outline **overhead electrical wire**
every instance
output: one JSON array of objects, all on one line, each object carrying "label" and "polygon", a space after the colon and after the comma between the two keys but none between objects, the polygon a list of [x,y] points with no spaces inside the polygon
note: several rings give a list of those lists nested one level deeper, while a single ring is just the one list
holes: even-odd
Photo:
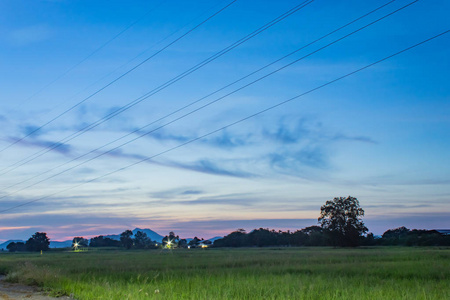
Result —
[{"label": "overhead electrical wire", "polygon": [[14,145],[20,142],[29,136],[35,133],[54,121],[77,107],[99,93],[115,83],[135,70],[171,46],[207,22],[230,6],[238,0],[233,0],[225,6],[220,9],[216,12],[209,16],[204,20],[174,40],[139,63],[116,78],[104,86],[77,103],[42,125],[36,128],[23,137],[16,140],[4,148],[0,149],[0,153]]},{"label": "overhead electrical wire", "polygon": [[130,168],[141,163],[145,162],[172,151],[185,146],[194,142],[241,123],[247,120],[283,105],[316,91],[341,80],[364,70],[414,48],[444,35],[450,32],[449,29],[422,41],[374,62],[323,84],[316,87],[305,92],[266,108],[255,113],[219,128],[170,148],[151,156],[145,158],[121,168],[115,170],[81,183],[37,199],[32,200],[0,211],[2,213],[46,199],[81,186],[95,181]]},{"label": "overhead electrical wire", "polygon": [[[335,33],[392,3],[397,0],[392,0],[347,23],[328,33],[278,59],[223,87],[205,96],[182,107],[125,135],[99,147],[48,170],[18,183],[4,188],[3,191],[43,175],[95,152],[120,140],[135,133],[139,133],[145,128],[150,126],[207,98],[230,86],[231,86],[272,65],[329,36]],[[283,69],[308,57],[313,54],[318,52],[358,32],[363,29],[376,23],[409,6],[410,4],[402,7],[342,37],[306,55],[255,80],[204,105],[173,120],[156,128],[146,132],[124,143],[85,161],[62,171],[35,183],[15,191],[9,194],[1,196],[0,200],[8,196],[41,183],[64,173],[93,160],[104,155],[112,152],[134,141],[150,134],[177,121],[227,97],[269,76],[274,74]]]},{"label": "overhead electrical wire", "polygon": [[[54,79],[41,88],[25,100],[19,106],[27,102],[65,76],[93,56],[104,48],[135,25],[148,16],[152,12],[162,5],[165,0],[162,0],[155,6],[148,10],[140,17],[131,23],[111,38],[105,42],[85,57],[81,60],[70,67]],[[4,150],[0,150],[0,152],[2,151]]]},{"label": "overhead electrical wire", "polygon": [[[204,15],[212,9],[212,8],[208,8],[207,10],[203,12],[187,23],[155,43],[132,58],[126,62],[117,67],[113,70],[104,75],[100,78],[82,89],[67,99],[69,101],[75,98],[83,92],[94,86],[98,83],[107,78],[118,71],[145,54],[183,29]],[[51,120],[38,128],[34,131],[28,133],[28,135],[23,137],[24,139],[29,136],[34,134],[37,131],[59,119],[62,115],[58,117]],[[216,5],[212,7],[215,8],[220,5]],[[7,150],[6,149],[0,150],[0,151]]]},{"label": "overhead electrical wire", "polygon": [[312,3],[315,0],[307,0],[298,5],[266,24],[234,43],[206,59],[154,89],[124,106],[121,107],[95,122],[88,125],[63,139],[56,142],[51,146],[43,149],[30,156],[15,163],[1,170],[0,176],[6,174],[57,148],[71,140],[100,125],[123,112],[138,104],[192,73],[230,51],[240,45],[263,32],[301,9]]}]

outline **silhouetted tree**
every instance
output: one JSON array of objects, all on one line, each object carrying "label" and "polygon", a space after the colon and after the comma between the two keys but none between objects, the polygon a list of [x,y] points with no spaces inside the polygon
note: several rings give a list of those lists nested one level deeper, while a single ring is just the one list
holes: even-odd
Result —
[{"label": "silhouetted tree", "polygon": [[75,247],[83,247],[88,247],[89,241],[86,239],[82,237],[74,237],[72,241],[72,248],[73,246],[74,248],[76,244],[77,246]]},{"label": "silhouetted tree", "polygon": [[179,236],[176,236],[174,232],[170,232],[169,235],[164,237],[162,241],[164,248],[170,248],[168,249],[176,248],[178,247],[179,239],[180,241]]},{"label": "silhouetted tree", "polygon": [[395,229],[390,229],[383,233],[380,243],[383,245],[390,245],[413,246],[450,246],[450,235],[444,235],[435,230],[421,230],[415,229],[411,230],[403,226]]},{"label": "silhouetted tree", "polygon": [[178,247],[182,248],[186,248],[188,244],[186,239],[180,239],[178,243]]},{"label": "silhouetted tree", "polygon": [[140,248],[140,249],[148,247],[152,242],[145,232],[139,231],[137,231],[133,240],[134,240],[134,244],[136,248]]},{"label": "silhouetted tree", "polygon": [[305,246],[324,246],[329,245],[329,240],[324,231],[321,227],[317,226],[308,226],[300,231],[306,235]]},{"label": "silhouetted tree", "polygon": [[119,247],[121,244],[121,242],[101,235],[90,239],[89,246],[92,247]]},{"label": "silhouetted tree", "polygon": [[8,244],[6,248],[10,251],[8,252],[22,252],[27,250],[26,247],[25,243],[21,242],[12,242]]},{"label": "silhouetted tree", "polygon": [[124,248],[129,249],[133,246],[133,238],[132,240],[133,232],[130,230],[126,230],[120,234],[120,240],[121,244]]},{"label": "silhouetted tree", "polygon": [[362,236],[368,231],[367,227],[364,224],[361,219],[364,214],[364,210],[360,208],[359,201],[355,197],[348,196],[347,198],[341,197],[336,197],[331,201],[327,201],[321,208],[321,214],[318,220],[324,230],[326,230],[330,237],[332,242],[336,246],[353,247],[358,246]]},{"label": "silhouetted tree", "polygon": [[382,238],[382,240],[383,244],[390,245],[398,245],[404,242],[410,231],[409,229],[403,226],[394,229],[390,229],[383,233]]},{"label": "silhouetted tree", "polygon": [[197,247],[201,241],[202,240],[204,239],[199,239],[196,235],[190,242],[189,240],[188,246],[195,247]]},{"label": "silhouetted tree", "polygon": [[26,245],[26,249],[29,251],[45,251],[49,249],[49,247],[50,241],[45,232],[37,232],[34,234],[27,240]]},{"label": "silhouetted tree", "polygon": [[246,232],[244,229],[239,229],[229,234],[223,238],[214,241],[214,246],[221,247],[241,247],[250,246]]}]

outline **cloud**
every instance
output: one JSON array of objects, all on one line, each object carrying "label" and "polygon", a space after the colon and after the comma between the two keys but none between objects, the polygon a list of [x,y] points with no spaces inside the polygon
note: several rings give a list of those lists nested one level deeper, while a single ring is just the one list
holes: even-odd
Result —
[{"label": "cloud", "polygon": [[196,199],[188,200],[171,201],[170,204],[194,205],[229,205],[245,207],[253,206],[260,203],[262,200],[254,198],[249,198],[249,194],[239,193],[241,194],[228,194],[216,196],[201,197]]},{"label": "cloud", "polygon": [[222,133],[220,136],[216,136],[212,138],[203,140],[204,143],[212,145],[221,148],[233,148],[241,146],[245,146],[249,144],[249,139],[250,141],[251,134],[250,134],[243,138],[235,136],[230,135],[227,131],[222,131]]},{"label": "cloud", "polygon": [[298,171],[303,170],[305,166],[308,167],[321,169],[325,169],[329,167],[328,157],[320,147],[315,147],[307,148],[295,151],[290,151],[286,150],[282,152],[275,153],[271,153],[268,155],[268,159],[272,168],[279,170]]},{"label": "cloud", "polygon": [[53,32],[48,26],[40,24],[30,26],[21,28],[10,31],[9,38],[10,42],[18,46],[24,46],[35,43],[43,41],[48,39],[52,36]]},{"label": "cloud", "polygon": [[298,142],[311,136],[312,129],[309,127],[312,126],[308,124],[309,120],[305,118],[298,119],[294,121],[289,121],[284,118],[279,121],[278,126],[273,130],[267,129],[263,129],[263,135],[264,137],[283,144],[293,144]]},{"label": "cloud", "polygon": [[228,176],[242,178],[246,178],[255,177],[255,175],[251,173],[234,169],[227,169],[219,165],[219,164],[206,159],[202,159],[191,163],[171,162],[167,162],[166,165],[173,167],[209,174],[214,175],[224,176]]},{"label": "cloud", "polygon": [[149,137],[153,138],[160,141],[173,141],[183,143],[188,141],[194,138],[195,137],[192,137],[181,135],[170,134],[162,130],[158,130],[150,134]]},{"label": "cloud", "polygon": [[342,134],[337,134],[330,139],[335,140],[340,141],[338,140],[347,141],[352,141],[361,142],[365,143],[378,144],[378,142],[369,137],[363,136],[349,136]]},{"label": "cloud", "polygon": [[40,126],[28,125],[26,125],[22,127],[21,132],[28,137],[28,136],[33,138],[39,136],[43,134],[43,132]]},{"label": "cloud", "polygon": [[151,193],[150,196],[151,198],[162,199],[167,199],[184,198],[187,196],[196,195],[200,195],[204,193],[204,191],[195,189],[193,188],[183,188],[185,187],[181,188],[172,189],[156,192]]},{"label": "cloud", "polygon": [[202,191],[198,190],[187,190],[183,192],[182,191],[181,195],[198,195],[203,193]]},{"label": "cloud", "polygon": [[63,143],[50,141],[40,140],[35,139],[31,141],[14,137],[9,137],[8,140],[12,143],[16,143],[16,142],[21,145],[26,147],[41,148],[47,148],[52,151],[55,152],[66,155],[71,153],[73,149],[71,145]]}]

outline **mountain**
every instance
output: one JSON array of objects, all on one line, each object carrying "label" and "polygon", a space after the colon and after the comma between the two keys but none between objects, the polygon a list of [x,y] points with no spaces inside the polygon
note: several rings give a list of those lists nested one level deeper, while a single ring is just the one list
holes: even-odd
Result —
[{"label": "mountain", "polygon": [[[145,229],[135,228],[136,229],[132,230],[133,234],[133,238],[138,231],[141,231],[147,234],[147,235],[152,241],[161,242],[164,237],[160,235],[154,231],[149,229]],[[116,240],[120,240],[120,234],[115,234],[117,235],[109,235],[103,236]]]},{"label": "mountain", "polygon": [[152,241],[161,242],[164,237],[165,236],[162,236],[157,233],[156,232],[149,229],[145,229],[135,228],[136,229],[132,230],[134,236],[138,231],[141,231],[147,234],[147,235]]},{"label": "mountain", "polygon": [[25,243],[27,241],[19,240],[9,240],[1,244],[0,245],[0,250],[5,250],[6,252],[7,248],[6,248],[10,243],[15,242],[21,242]]},{"label": "mountain", "polygon": [[64,241],[50,241],[50,243],[49,247],[52,248],[63,248],[72,247],[72,240],[68,240]]},{"label": "mountain", "polygon": [[218,236],[208,239],[209,241],[214,242],[216,240],[221,239],[224,237],[222,236]]}]

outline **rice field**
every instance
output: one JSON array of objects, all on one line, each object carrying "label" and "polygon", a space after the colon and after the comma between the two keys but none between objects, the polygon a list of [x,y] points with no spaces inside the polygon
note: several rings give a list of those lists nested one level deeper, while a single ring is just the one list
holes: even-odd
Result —
[{"label": "rice field", "polygon": [[131,251],[120,250],[75,252],[54,252],[19,254],[0,254],[0,273],[6,274],[9,281],[37,285],[49,291],[54,295],[71,295],[77,299],[359,299],[450,299],[450,248],[439,248],[376,247],[352,249],[317,248],[257,248],[235,249],[190,249]]}]

